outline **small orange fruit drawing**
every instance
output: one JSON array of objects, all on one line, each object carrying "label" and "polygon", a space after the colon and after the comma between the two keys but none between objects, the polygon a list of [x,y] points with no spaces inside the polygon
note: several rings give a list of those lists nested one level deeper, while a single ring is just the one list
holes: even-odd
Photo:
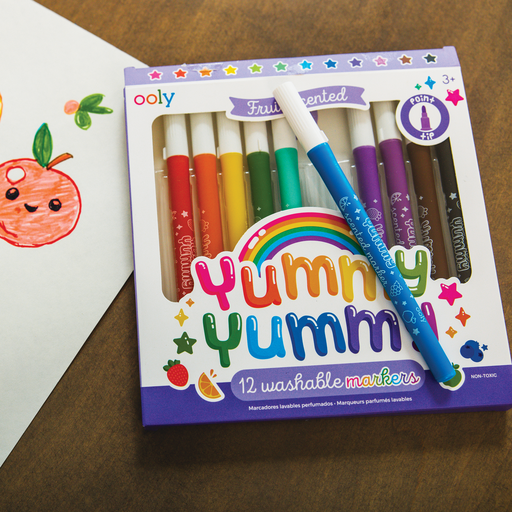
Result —
[{"label": "small orange fruit drawing", "polygon": [[204,399],[208,401],[214,402],[222,400],[225,396],[221,389],[210,379],[217,377],[212,369],[210,371],[210,377],[203,372],[200,376],[196,386],[197,391],[200,396]]}]

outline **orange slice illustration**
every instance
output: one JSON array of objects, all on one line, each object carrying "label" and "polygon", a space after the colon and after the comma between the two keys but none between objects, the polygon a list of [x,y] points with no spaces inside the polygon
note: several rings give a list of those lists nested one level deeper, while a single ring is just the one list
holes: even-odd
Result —
[{"label": "orange slice illustration", "polygon": [[[203,372],[200,376],[196,385],[197,392],[202,398],[208,401],[214,402],[222,400],[224,398],[224,394],[220,388]],[[213,370],[211,370],[209,375],[213,378],[217,376],[213,374]]]}]

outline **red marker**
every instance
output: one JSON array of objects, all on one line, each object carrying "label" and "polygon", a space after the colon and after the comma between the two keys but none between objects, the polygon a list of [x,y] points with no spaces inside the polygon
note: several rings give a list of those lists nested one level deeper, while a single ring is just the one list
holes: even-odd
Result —
[{"label": "red marker", "polygon": [[188,146],[185,115],[181,114],[164,116],[165,137],[170,203],[172,218],[171,224],[175,258],[175,268],[178,299],[191,292],[193,288],[193,282],[191,272],[191,264],[196,255],[190,177],[190,167]]}]

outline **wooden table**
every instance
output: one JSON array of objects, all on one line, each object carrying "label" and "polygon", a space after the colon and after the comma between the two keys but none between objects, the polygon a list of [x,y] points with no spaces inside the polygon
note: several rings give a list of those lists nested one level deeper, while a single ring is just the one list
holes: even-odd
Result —
[{"label": "wooden table", "polygon": [[[148,432],[142,430],[139,391],[134,285],[131,277],[0,471],[0,511],[215,511],[348,510],[479,511],[512,509],[512,412],[483,412],[435,415],[367,417],[181,427]],[[456,47],[462,64],[506,318],[512,326],[512,288],[510,227],[512,222],[509,193],[512,188],[512,143],[510,90],[512,82],[512,5],[509,0],[456,2],[452,0],[353,1],[273,0],[40,0],[40,3],[147,64],[154,65],[340,53],[437,48],[450,44]]]}]

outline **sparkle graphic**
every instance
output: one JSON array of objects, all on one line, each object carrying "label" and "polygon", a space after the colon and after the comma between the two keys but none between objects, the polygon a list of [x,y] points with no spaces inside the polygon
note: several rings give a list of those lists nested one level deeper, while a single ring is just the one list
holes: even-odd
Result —
[{"label": "sparkle graphic", "polygon": [[456,91],[447,90],[448,95],[445,101],[450,101],[455,105],[453,106],[457,106],[458,102],[463,101],[464,99],[460,94],[460,93],[459,89],[454,90]]},{"label": "sparkle graphic", "polygon": [[450,284],[452,285],[440,284],[442,292],[437,298],[447,300],[451,306],[454,304],[455,300],[463,296],[456,290],[457,284],[455,283]]},{"label": "sparkle graphic", "polygon": [[469,318],[471,318],[471,316],[466,313],[462,307],[461,306],[459,314],[456,316],[454,317],[457,319],[461,322],[464,327],[466,326],[466,323]]},{"label": "sparkle graphic", "polygon": [[423,87],[419,84],[416,84],[415,88],[418,90],[419,90]]},{"label": "sparkle graphic", "polygon": [[230,65],[222,70],[227,74],[225,75],[236,75],[238,68],[234,67],[231,65]]},{"label": "sparkle graphic", "polygon": [[203,77],[211,77],[212,75],[213,70],[205,67],[203,69],[199,70],[200,76]]},{"label": "sparkle graphic", "polygon": [[352,68],[358,67],[362,67],[362,65],[363,61],[358,59],[354,57],[354,58],[349,61],[348,61]]},{"label": "sparkle graphic", "polygon": [[333,61],[332,59],[329,59],[323,63],[326,67],[328,69],[336,69],[337,65],[337,61]]},{"label": "sparkle graphic", "polygon": [[183,309],[180,309],[179,314],[173,318],[177,319],[180,325],[180,327],[182,327],[184,323],[189,317],[185,315]]},{"label": "sparkle graphic", "polygon": [[377,58],[373,59],[373,60],[379,68],[379,66],[387,66],[387,61],[388,59],[381,57],[383,56],[378,56]]},{"label": "sparkle graphic", "polygon": [[261,73],[263,68],[263,66],[256,63],[253,64],[253,65],[248,68],[251,72],[252,73]]},{"label": "sparkle graphic", "polygon": [[313,63],[306,60],[305,60],[299,64],[303,70],[311,70],[312,68]]},{"label": "sparkle graphic", "polygon": [[180,68],[176,71],[172,72],[174,73],[176,78],[186,78],[187,73],[188,72]]},{"label": "sparkle graphic", "polygon": [[189,307],[193,307],[191,306],[195,303],[191,298],[187,300],[186,303]]},{"label": "sparkle graphic", "polygon": [[163,74],[163,73],[156,70],[152,71],[154,72],[148,73],[148,75],[151,80],[160,80]]},{"label": "sparkle graphic", "polygon": [[402,56],[398,58],[402,65],[412,65],[412,57],[406,56],[404,53]]},{"label": "sparkle graphic", "polygon": [[278,72],[285,72],[287,69],[287,64],[280,61],[278,63],[273,66],[276,70]]},{"label": "sparkle graphic", "polygon": [[429,76],[425,84],[426,85],[432,90],[434,85],[436,82]]},{"label": "sparkle graphic", "polygon": [[447,334],[453,339],[457,332],[453,327],[451,327],[446,331],[446,335]]},{"label": "sparkle graphic", "polygon": [[423,58],[428,64],[432,63],[436,63],[437,56],[433,55],[432,56],[429,52],[427,55],[423,56]]},{"label": "sparkle graphic", "polygon": [[192,354],[194,353],[192,347],[196,342],[198,340],[190,338],[185,331],[180,338],[173,339],[173,342],[177,345],[178,349],[177,350],[177,354],[185,352]]}]

